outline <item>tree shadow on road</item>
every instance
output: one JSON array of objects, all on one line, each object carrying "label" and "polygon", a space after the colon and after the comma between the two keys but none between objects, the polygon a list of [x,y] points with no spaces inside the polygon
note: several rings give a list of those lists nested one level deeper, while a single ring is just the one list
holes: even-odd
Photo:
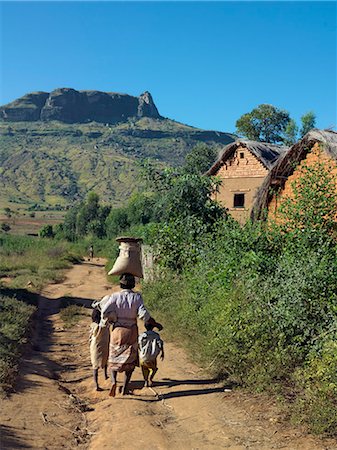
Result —
[{"label": "tree shadow on road", "polygon": [[7,450],[23,448],[32,448],[32,447],[24,443],[20,438],[16,436],[15,429],[16,428],[4,425],[0,425],[0,448],[3,450]]}]

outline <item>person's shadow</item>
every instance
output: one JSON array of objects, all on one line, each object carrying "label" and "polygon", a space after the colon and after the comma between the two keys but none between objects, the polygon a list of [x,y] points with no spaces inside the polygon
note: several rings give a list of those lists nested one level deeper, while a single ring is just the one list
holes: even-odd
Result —
[{"label": "person's shadow", "polygon": [[[203,395],[224,392],[225,389],[232,389],[233,385],[228,384],[219,386],[219,380],[210,378],[206,379],[177,379],[163,378],[162,380],[154,382],[154,391],[156,387],[165,387],[170,388],[176,386],[204,386],[200,389],[184,389],[161,393],[157,393],[156,397],[150,399],[148,398],[142,398],[138,395],[131,398],[147,402],[155,402],[172,398]],[[144,381],[130,381],[130,391],[141,390],[144,385]],[[211,387],[205,387],[205,385],[209,385]]]}]

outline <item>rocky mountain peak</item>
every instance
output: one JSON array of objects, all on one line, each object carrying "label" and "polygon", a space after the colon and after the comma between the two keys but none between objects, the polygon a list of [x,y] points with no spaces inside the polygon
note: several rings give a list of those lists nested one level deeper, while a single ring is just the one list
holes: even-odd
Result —
[{"label": "rocky mountain peak", "polygon": [[150,93],[146,91],[138,97],[112,92],[90,91],[80,91],[70,88],[57,88],[50,93],[42,92],[38,92],[27,94],[6,105],[0,107],[0,120],[9,121],[49,121],[56,120],[67,123],[83,123],[95,121],[105,123],[114,123],[126,120],[131,117],[144,117],[159,118],[161,117]]},{"label": "rocky mountain peak", "polygon": [[141,117],[145,116],[146,117],[158,117],[159,113],[156,107],[150,92],[146,91],[144,93],[139,96],[138,116]]}]

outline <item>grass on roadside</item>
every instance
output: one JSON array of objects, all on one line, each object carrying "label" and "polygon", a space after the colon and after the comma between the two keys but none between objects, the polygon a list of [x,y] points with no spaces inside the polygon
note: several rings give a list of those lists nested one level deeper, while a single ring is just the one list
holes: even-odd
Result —
[{"label": "grass on roadside", "polygon": [[28,236],[15,236],[0,234],[0,277],[6,277],[11,280],[10,287],[15,288],[28,288],[34,291],[40,290],[42,286],[49,282],[56,282],[62,280],[62,270],[70,267],[71,263],[80,261],[81,257],[81,253],[73,248],[69,243],[47,239],[27,237]]},{"label": "grass on roadside", "polygon": [[13,385],[18,369],[18,360],[21,353],[22,344],[26,342],[28,332],[31,322],[32,316],[36,308],[21,301],[6,296],[0,295],[0,396],[4,395]]},{"label": "grass on roadside", "polygon": [[81,252],[68,243],[50,239],[44,239],[32,237],[7,235],[3,233],[0,237],[0,392],[5,393],[13,386],[18,369],[18,361],[21,354],[22,344],[27,341],[32,316],[36,308],[37,301],[35,297],[42,287],[48,283],[63,280],[63,270],[70,267],[72,263],[81,261]]},{"label": "grass on roadside", "polygon": [[64,308],[60,310],[60,316],[62,320],[64,323],[64,327],[66,328],[70,328],[75,325],[85,316],[86,316],[85,309],[84,307],[76,305],[71,305]]}]

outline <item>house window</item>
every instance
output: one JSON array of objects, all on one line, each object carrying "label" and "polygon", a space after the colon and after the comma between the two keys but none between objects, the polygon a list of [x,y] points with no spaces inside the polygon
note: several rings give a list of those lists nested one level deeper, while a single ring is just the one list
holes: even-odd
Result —
[{"label": "house window", "polygon": [[244,152],[240,152],[240,159],[244,159]]},{"label": "house window", "polygon": [[241,193],[236,193],[238,194],[234,194],[234,208],[244,208],[245,204],[245,194]]}]

